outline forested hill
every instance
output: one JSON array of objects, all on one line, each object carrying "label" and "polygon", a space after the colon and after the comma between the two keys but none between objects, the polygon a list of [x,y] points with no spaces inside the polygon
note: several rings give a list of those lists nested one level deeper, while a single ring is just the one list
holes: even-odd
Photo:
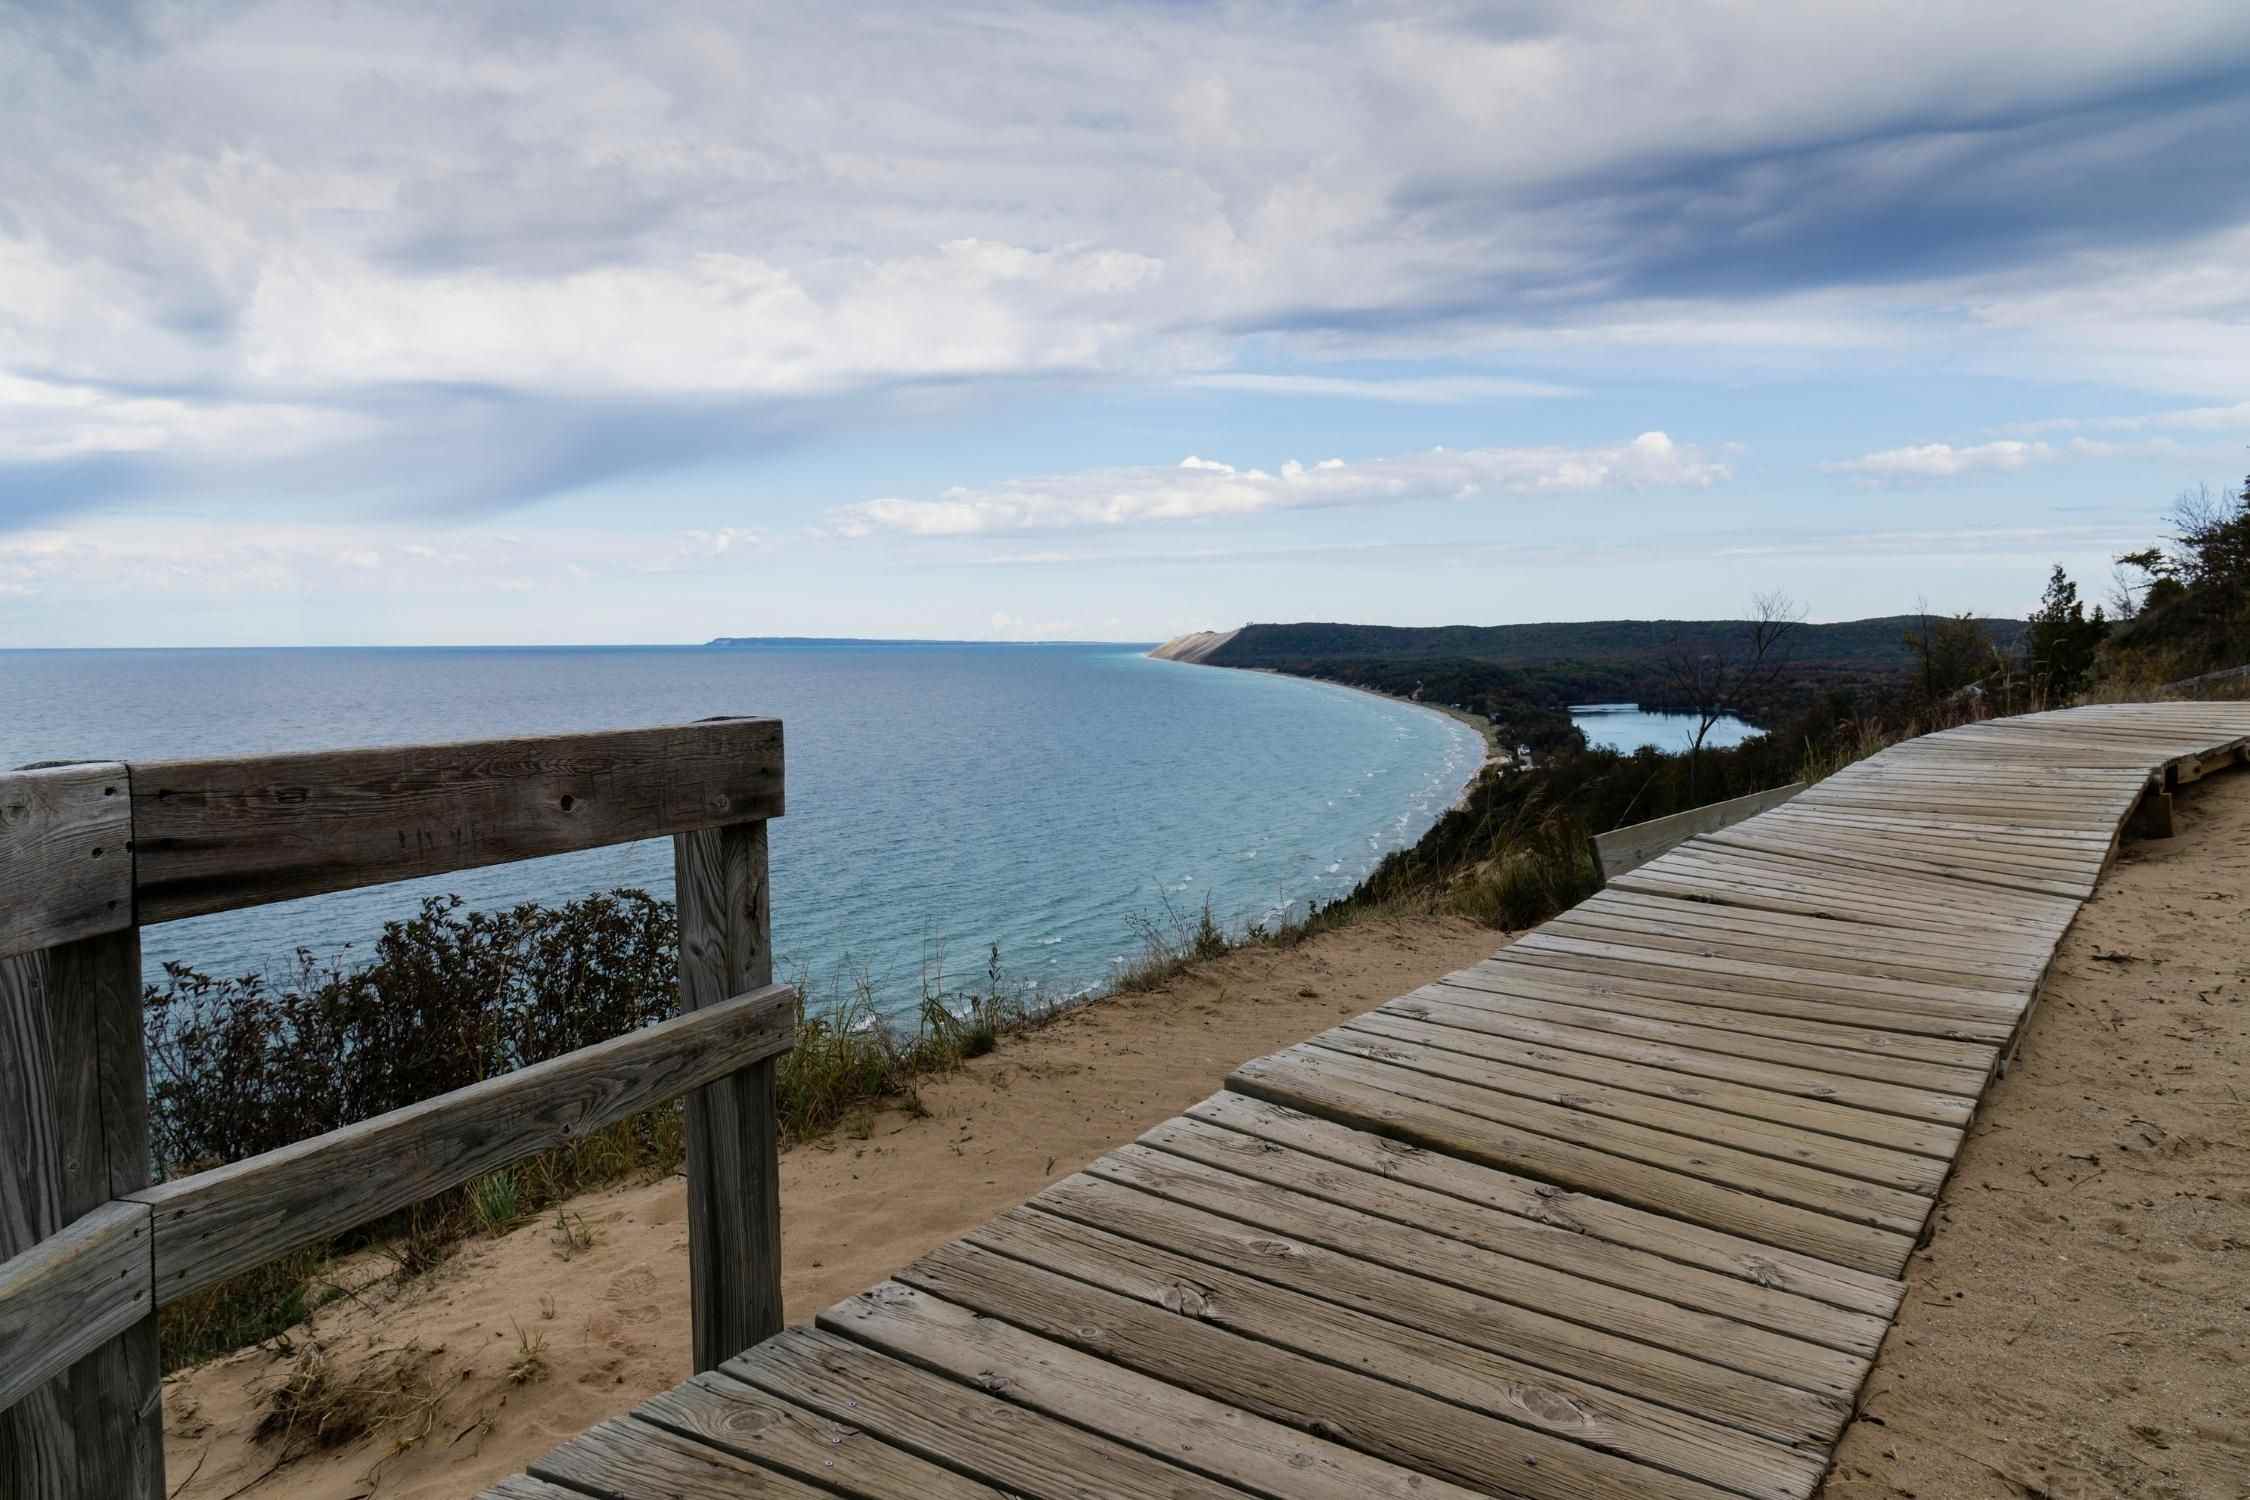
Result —
[{"label": "forested hill", "polygon": [[[1493,626],[1391,627],[1330,623],[1250,624],[1230,634],[1206,633],[1169,643],[1156,654],[1217,666],[1264,669],[1314,677],[1480,712],[1509,725],[1512,737],[1538,747],[1573,735],[1563,711],[1572,703],[1634,701],[1648,708],[1693,708],[1696,692],[1683,684],[1682,661],[1696,659],[1741,660],[1754,626],[1748,620],[1618,620]],[[1848,714],[1864,695],[1896,690],[1916,668],[1915,638],[1926,638],[1936,622],[1916,614],[1795,627],[1788,635],[1775,670],[1736,678],[1726,700],[1733,711],[1766,725],[1826,702],[1832,717]],[[1993,667],[2016,652],[2027,628],[2022,620],[1982,619],[1977,652]]]},{"label": "forested hill", "polygon": [[[1320,660],[1466,659],[1506,666],[1548,666],[1568,662],[1653,665],[1681,651],[1704,652],[1736,648],[1752,626],[1745,620],[1616,620],[1483,626],[1395,627],[1329,623],[1249,624],[1203,659],[1214,665],[1271,667]],[[1798,627],[1791,641],[1791,661],[1800,667],[1858,668],[1879,671],[1903,670],[1913,663],[1908,637],[1922,627],[1922,616],[1902,615]],[[1980,621],[1998,648],[2013,652],[2027,627],[2021,620],[1993,618]]]}]

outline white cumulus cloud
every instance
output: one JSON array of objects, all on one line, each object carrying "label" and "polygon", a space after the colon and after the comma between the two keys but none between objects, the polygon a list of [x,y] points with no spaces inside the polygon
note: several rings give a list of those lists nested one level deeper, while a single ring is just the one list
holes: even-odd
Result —
[{"label": "white cumulus cloud", "polygon": [[1879,482],[1946,478],[1983,471],[2013,471],[2054,458],[2054,449],[2046,443],[2010,439],[1965,446],[1940,442],[1869,452],[1856,458],[1823,465],[1828,472],[1851,474]]},{"label": "white cumulus cloud", "polygon": [[1625,443],[1593,447],[1545,446],[1434,450],[1352,463],[1332,458],[1309,465],[1290,459],[1272,473],[1191,455],[1176,465],[1098,469],[1016,480],[985,488],[954,487],[933,500],[880,498],[841,507],[831,516],[834,531],[853,538],[891,532],[922,536],[956,536],[1208,519],[1282,510],[1438,500],[1471,501],[1506,497],[1650,488],[1705,488],[1731,477],[1728,465],[1713,453],[1652,430]]}]

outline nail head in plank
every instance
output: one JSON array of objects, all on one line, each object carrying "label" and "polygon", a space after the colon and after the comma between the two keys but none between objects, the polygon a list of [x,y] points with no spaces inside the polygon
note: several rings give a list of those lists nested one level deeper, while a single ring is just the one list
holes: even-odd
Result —
[{"label": "nail head in plank", "polygon": [[134,921],[131,811],[127,768],[122,763],[100,762],[0,773],[0,957],[27,953],[130,926]]}]

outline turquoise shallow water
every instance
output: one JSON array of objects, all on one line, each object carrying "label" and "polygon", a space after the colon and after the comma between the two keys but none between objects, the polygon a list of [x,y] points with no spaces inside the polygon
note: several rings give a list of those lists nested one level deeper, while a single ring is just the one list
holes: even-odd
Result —
[{"label": "turquoise shallow water", "polygon": [[[1063,994],[1098,986],[1133,949],[1131,919],[1210,904],[1228,926],[1289,915],[1348,890],[1383,853],[1416,840],[1455,797],[1482,757],[1474,731],[1424,710],[1321,683],[1147,660],[1138,646],[1018,646],[794,642],[751,647],[0,652],[0,767],[33,760],[202,756],[635,726],[732,713],[776,714],[787,722],[789,810],[773,831],[776,947],[783,971],[829,989],[864,971],[886,1005],[905,1005],[925,968],[979,977],[994,941],[1009,976]],[[561,899],[626,883],[670,894],[670,843],[656,840],[151,927],[143,945],[151,974],[169,958],[224,974],[278,967],[299,944],[325,954],[366,941],[429,894],[457,891],[477,906]]]}]

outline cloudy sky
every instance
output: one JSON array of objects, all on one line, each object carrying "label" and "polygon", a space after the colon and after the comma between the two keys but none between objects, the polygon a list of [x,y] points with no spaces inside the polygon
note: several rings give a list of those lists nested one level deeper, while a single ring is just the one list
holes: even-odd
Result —
[{"label": "cloudy sky", "polygon": [[1752,591],[1784,586],[1824,619],[1933,607],[2020,613],[2059,560],[2097,591],[2110,553],[2146,542],[2175,492],[2250,469],[2250,8],[2239,0],[1590,3],[762,7],[735,2],[0,4],[0,645],[690,641],[721,633],[1140,639],[1260,618],[1415,623],[1737,613]]}]

